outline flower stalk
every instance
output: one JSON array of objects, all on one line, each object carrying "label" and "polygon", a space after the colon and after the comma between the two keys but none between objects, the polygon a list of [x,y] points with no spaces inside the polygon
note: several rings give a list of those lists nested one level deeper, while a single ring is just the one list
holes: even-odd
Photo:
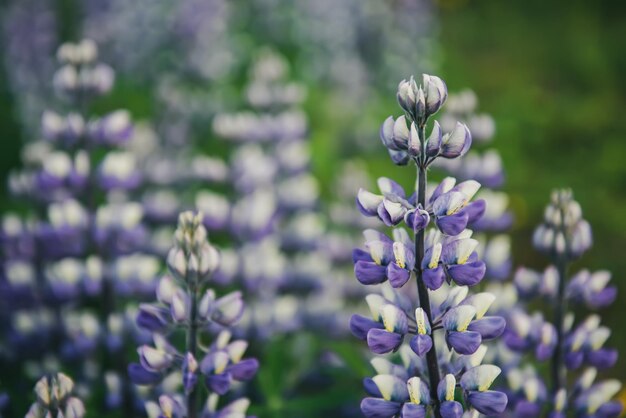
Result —
[{"label": "flower stalk", "polygon": [[[554,326],[556,330],[556,347],[552,356],[551,370],[552,378],[552,391],[555,395],[560,390],[566,387],[567,370],[564,363],[565,348],[564,339],[564,320],[567,309],[567,302],[565,295],[567,278],[568,262],[566,255],[569,247],[566,228],[564,224],[559,229],[561,234],[555,234],[555,241],[554,245],[556,250],[558,245],[557,241],[559,236],[563,236],[563,241],[565,253],[559,253],[557,249],[554,254],[558,275],[558,288],[554,308]],[[561,219],[565,219],[566,214],[562,206],[559,209]]]},{"label": "flower stalk", "polygon": [[[434,325],[433,319],[428,291],[423,279],[422,262],[424,258],[425,236],[425,232],[423,228],[414,233],[416,258],[415,269],[416,279],[419,302],[419,306],[423,309],[429,322]],[[425,163],[426,159],[425,150],[425,125],[418,126],[419,139],[421,146],[421,162],[416,160],[418,181],[417,194],[417,200],[418,206],[425,207],[426,201],[427,167]],[[437,386],[440,380],[441,380],[436,348],[434,344],[426,356],[430,386],[430,395],[434,402],[435,417],[440,418],[440,404],[437,395]]]},{"label": "flower stalk", "polygon": [[[486,292],[468,295],[469,287],[479,283],[485,275],[486,264],[477,258],[477,240],[471,239],[472,231],[467,228],[480,219],[485,211],[485,200],[470,201],[481,186],[478,182],[471,180],[456,184],[456,179],[449,177],[427,194],[427,167],[439,157],[449,159],[464,156],[471,144],[471,135],[466,125],[458,122],[451,132],[444,134],[438,122],[434,122],[431,135],[426,139],[425,130],[428,119],[442,107],[447,97],[447,89],[442,79],[424,74],[420,87],[413,78],[401,82],[398,89],[398,102],[406,114],[395,119],[390,116],[382,125],[380,135],[395,165],[406,165],[412,160],[417,166],[417,190],[409,197],[399,184],[388,178],[379,178],[380,195],[361,189],[357,196],[357,205],[362,214],[377,218],[387,226],[394,227],[392,237],[374,230],[365,230],[365,249],[354,249],[353,256],[357,280],[366,285],[380,285],[380,294],[374,293],[366,296],[371,318],[355,314],[350,321],[351,332],[366,342],[375,355],[399,351],[402,365],[397,365],[382,357],[373,358],[372,364],[378,375],[364,380],[364,387],[370,396],[361,401],[361,410],[367,418],[415,417],[461,418],[466,410],[475,410],[486,415],[500,414],[507,405],[505,393],[488,389],[501,371],[499,367],[481,363],[487,349],[481,342],[499,337],[506,326],[502,317],[484,315],[496,297]],[[400,290],[414,275],[416,279],[417,299]],[[465,406],[456,400],[457,378],[465,401]],[[436,228],[426,230],[432,219]],[[430,291],[437,291],[436,297],[431,300]],[[435,339],[434,330],[440,330],[440,334]],[[403,344],[408,335],[409,344]]]}]

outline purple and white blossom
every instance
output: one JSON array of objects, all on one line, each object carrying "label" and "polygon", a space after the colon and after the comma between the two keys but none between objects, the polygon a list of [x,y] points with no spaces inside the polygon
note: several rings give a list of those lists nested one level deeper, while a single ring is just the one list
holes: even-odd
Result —
[{"label": "purple and white blossom", "polygon": [[[209,402],[214,409],[218,401],[216,397],[225,395],[235,382],[248,381],[256,374],[259,362],[253,358],[242,358],[249,344],[245,340],[233,339],[231,329],[241,318],[245,307],[241,292],[237,291],[218,297],[214,289],[209,287],[212,276],[219,268],[220,256],[216,248],[209,243],[201,215],[183,211],[179,217],[178,226],[174,234],[174,246],[168,254],[167,263],[170,274],[162,277],[156,289],[157,304],[141,304],[137,316],[137,324],[154,335],[152,344],[144,344],[138,348],[139,362],[128,365],[128,374],[134,383],[141,386],[156,386],[167,380],[176,380],[173,390],[183,394],[174,396],[164,393],[159,398],[159,403],[146,403],[146,410],[150,416],[159,409],[170,416],[189,417],[206,416],[207,411],[200,398],[205,386],[210,393]],[[176,340],[170,337],[177,331],[183,331],[186,343],[177,346]],[[213,341],[209,344],[199,343],[206,334],[214,335]],[[248,403],[237,412],[244,414]]]},{"label": "purple and white blossom", "polygon": [[514,367],[506,372],[512,392],[511,408],[517,416],[526,417],[536,416],[548,405],[550,418],[561,418],[571,414],[582,417],[616,417],[621,414],[622,405],[612,399],[620,389],[620,383],[615,380],[607,380],[595,383],[597,371],[614,367],[619,352],[606,344],[611,334],[610,329],[602,325],[600,315],[595,314],[579,317],[568,310],[577,305],[593,310],[598,310],[611,304],[616,298],[616,289],[609,284],[612,275],[606,271],[590,272],[584,269],[570,277],[568,271],[571,263],[591,247],[592,239],[590,225],[582,218],[582,209],[574,199],[570,190],[557,190],[552,194],[550,203],[544,213],[544,221],[535,231],[533,238],[534,247],[548,255],[552,263],[542,273],[522,267],[516,273],[514,282],[515,290],[522,302],[543,299],[551,308],[545,316],[541,312],[525,313],[526,303],[521,303],[510,315],[504,335],[504,340],[508,348],[520,353],[532,351],[537,360],[548,363],[550,373],[546,379],[529,365]]},{"label": "purple and white blossom", "polygon": [[[502,370],[498,366],[481,364],[488,349],[483,342],[498,338],[504,331],[506,323],[502,317],[486,315],[496,297],[486,292],[468,295],[468,287],[478,284],[486,273],[486,264],[477,257],[479,242],[472,238],[471,226],[480,220],[486,210],[486,200],[471,200],[481,187],[479,182],[468,180],[457,184],[456,179],[449,177],[428,190],[426,180],[428,167],[439,158],[457,159],[467,153],[472,141],[467,125],[459,123],[449,132],[444,134],[439,123],[435,122],[430,136],[426,137],[427,122],[445,103],[447,96],[446,84],[436,76],[423,75],[421,86],[412,78],[399,84],[397,98],[406,115],[387,119],[381,128],[380,136],[394,163],[402,166],[415,161],[418,176],[416,192],[409,196],[400,185],[388,178],[380,178],[378,184],[380,192],[376,193],[361,189],[357,196],[357,206],[363,215],[378,218],[385,226],[394,226],[393,238],[372,229],[365,230],[365,248],[353,251],[354,272],[359,282],[366,285],[378,285],[382,293],[369,294],[366,298],[371,316],[354,315],[350,322],[351,331],[358,338],[366,341],[371,351],[377,354],[399,352],[403,361],[402,367],[379,358],[373,364],[378,374],[363,381],[369,396],[362,401],[361,410],[366,417],[462,417],[464,412],[494,415],[503,412],[507,404],[506,393],[489,389]],[[417,294],[406,285],[414,276],[417,283]],[[456,392],[458,380],[464,404],[458,402]]]}]

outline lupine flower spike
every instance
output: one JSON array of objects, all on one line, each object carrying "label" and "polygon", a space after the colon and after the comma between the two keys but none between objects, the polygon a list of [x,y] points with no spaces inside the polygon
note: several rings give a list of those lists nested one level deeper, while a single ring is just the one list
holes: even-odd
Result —
[{"label": "lupine flower spike", "polygon": [[[447,178],[437,186],[427,191],[427,169],[438,158],[452,159],[464,156],[473,141],[466,125],[458,122],[450,132],[443,132],[439,123],[434,122],[430,136],[426,136],[427,122],[443,106],[447,98],[447,87],[439,77],[423,75],[421,86],[412,78],[399,84],[397,99],[405,114],[397,118],[390,117],[383,124],[380,131],[381,139],[395,164],[405,165],[412,161],[417,165],[417,188],[414,194],[407,194],[400,185],[388,178],[378,179],[379,193],[360,189],[356,205],[365,216],[376,217],[386,226],[395,227],[391,236],[371,229],[365,231],[365,249],[354,249],[353,258],[356,278],[364,285],[381,285],[381,294],[373,293],[366,297],[371,316],[353,315],[350,325],[353,335],[367,342],[371,351],[377,354],[399,352],[403,365],[397,365],[384,358],[376,358],[371,362],[378,375],[363,382],[369,395],[361,404],[361,411],[369,418],[412,417],[460,418],[466,410],[491,415],[502,413],[507,404],[506,394],[489,388],[501,371],[497,366],[480,364],[488,349],[482,342],[496,338],[504,331],[505,323],[502,317],[485,315],[496,297],[488,293],[468,294],[468,287],[478,284],[485,275],[485,264],[480,260],[476,251],[478,244],[468,227],[479,220],[485,211],[485,200],[471,200],[480,188],[480,184],[473,180],[457,183],[455,178]],[[418,302],[406,285],[413,277],[416,282]]]},{"label": "lupine flower spike", "polygon": [[[533,241],[534,247],[547,255],[553,263],[543,273],[524,268],[518,270],[515,277],[515,288],[522,301],[540,298],[548,302],[551,309],[552,319],[545,319],[541,313],[527,314],[522,310],[523,304],[511,315],[512,320],[505,331],[504,340],[508,348],[518,352],[533,351],[538,361],[549,361],[549,388],[544,384],[540,375],[531,367],[511,369],[506,373],[512,393],[511,406],[516,416],[525,417],[537,416],[544,410],[548,409],[550,418],[563,418],[570,415],[587,418],[595,417],[608,418],[620,416],[622,408],[620,403],[612,399],[622,386],[616,379],[594,383],[598,369],[610,369],[617,361],[617,350],[604,346],[612,332],[605,326],[601,325],[601,318],[597,313],[578,319],[567,309],[572,306],[581,305],[595,310],[608,305],[616,298],[616,288],[608,283],[612,275],[604,270],[592,273],[584,269],[568,278],[569,265],[590,248],[592,243],[591,229],[589,223],[583,219],[581,206],[574,199],[570,190],[553,191],[551,201],[545,211],[544,222],[535,230]],[[578,375],[576,380],[570,378],[574,374]]]},{"label": "lupine flower spike", "polygon": [[[159,304],[144,304],[140,306],[136,322],[139,326],[153,333],[153,345],[144,345],[138,348],[139,363],[129,364],[128,371],[131,379],[136,385],[171,387],[182,394],[164,393],[158,398],[158,403],[150,402],[145,405],[149,416],[184,417],[222,417],[237,412],[243,417],[249,403],[245,398],[218,409],[218,398],[227,393],[235,382],[249,381],[255,374],[259,365],[256,359],[243,357],[248,345],[246,341],[233,338],[229,328],[241,318],[244,308],[241,292],[235,291],[219,298],[208,285],[220,262],[219,252],[207,241],[207,233],[199,213],[185,212],[179,215],[178,226],[174,235],[174,246],[166,257],[169,273],[160,280],[156,293]],[[169,339],[177,330],[185,333],[185,345],[177,347],[174,338]],[[217,333],[211,345],[200,345],[200,337],[208,333]],[[207,401],[198,402],[204,386],[210,394]]]}]

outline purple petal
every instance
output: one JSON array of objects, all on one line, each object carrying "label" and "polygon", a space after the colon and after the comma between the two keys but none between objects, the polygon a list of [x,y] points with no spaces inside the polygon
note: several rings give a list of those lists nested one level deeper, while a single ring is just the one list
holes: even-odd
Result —
[{"label": "purple petal", "polygon": [[420,357],[427,353],[432,347],[432,338],[428,335],[422,334],[418,334],[413,337],[410,341],[410,346],[413,351]]},{"label": "purple petal", "polygon": [[467,227],[468,221],[468,213],[461,211],[455,214],[436,217],[435,223],[441,232],[447,235],[451,236],[455,236],[459,234]]},{"label": "purple petal", "polygon": [[482,318],[471,322],[468,327],[468,330],[473,331],[480,333],[483,340],[487,340],[492,339],[498,337],[502,334],[504,330],[506,325],[506,321],[502,317],[496,316],[486,316]]},{"label": "purple petal", "polygon": [[424,282],[428,289],[432,290],[436,290],[440,288],[443,283],[445,278],[445,274],[442,266],[438,266],[433,269],[424,269],[422,274],[422,278]]},{"label": "purple petal", "polygon": [[442,418],[461,418],[463,414],[463,409],[462,405],[458,402],[454,401],[443,401],[440,407],[440,411]]},{"label": "purple petal", "polygon": [[507,397],[504,393],[496,391],[487,391],[481,392],[473,391],[468,393],[468,402],[477,410],[481,413],[487,415],[496,415],[502,413],[506,407],[508,401]]},{"label": "purple petal", "polygon": [[391,262],[387,267],[386,274],[388,278],[391,285],[395,288],[400,288],[409,280],[410,276],[410,271],[400,267],[394,262]]},{"label": "purple petal", "polygon": [[530,346],[530,341],[526,338],[521,337],[511,330],[506,329],[503,335],[503,339],[507,347],[513,350],[518,352],[526,350]]},{"label": "purple petal", "polygon": [[224,395],[230,389],[231,383],[231,375],[228,373],[224,373],[222,374],[206,376],[205,381],[206,385],[214,392],[220,395]]},{"label": "purple petal", "polygon": [[596,293],[589,295],[588,303],[591,307],[595,309],[605,307],[613,303],[616,298],[617,294],[617,290],[615,286],[610,286]]},{"label": "purple petal", "polygon": [[535,351],[535,355],[538,361],[545,361],[549,359],[552,355],[554,351],[554,345],[539,344],[536,348]]},{"label": "purple petal", "polygon": [[396,350],[402,342],[403,336],[399,334],[386,331],[387,330],[372,328],[367,334],[367,343],[371,351],[376,354],[384,354]]},{"label": "purple petal", "polygon": [[480,199],[466,205],[460,212],[467,213],[468,217],[468,224],[472,224],[480,219],[484,214],[486,207],[486,203],[484,199]]},{"label": "purple petal", "polygon": [[168,324],[169,313],[167,309],[157,307],[147,304],[141,304],[139,310],[136,320],[138,326],[152,332],[159,332],[165,329]]},{"label": "purple petal", "polygon": [[405,403],[402,408],[400,418],[424,418],[426,415],[426,406],[421,404]]},{"label": "purple petal", "polygon": [[366,398],[362,400],[360,407],[363,414],[368,418],[390,418],[399,413],[401,408],[401,404],[397,402],[392,402],[377,398]]},{"label": "purple petal", "polygon": [[152,385],[158,383],[162,378],[161,374],[147,370],[137,363],[131,363],[128,367],[128,374],[131,380],[134,384],[141,385]]},{"label": "purple petal", "polygon": [[373,261],[371,257],[369,252],[365,250],[357,248],[354,248],[352,252],[352,259],[355,264],[359,261]]},{"label": "purple petal", "polygon": [[610,401],[600,406],[596,412],[596,416],[599,418],[616,418],[620,416],[622,411],[623,407],[622,403],[618,401]]},{"label": "purple petal", "polygon": [[398,196],[404,199],[406,196],[404,189],[398,183],[391,179],[386,177],[380,177],[377,182],[380,191],[385,195],[389,194]]},{"label": "purple petal", "polygon": [[391,150],[388,150],[390,157],[392,161],[395,165],[403,166],[407,164],[409,162],[410,158],[410,157],[406,151],[396,151],[389,149]]},{"label": "purple petal", "polygon": [[381,398],[382,396],[378,387],[372,378],[367,377],[363,379],[363,384],[366,392],[371,396]]},{"label": "purple petal", "polygon": [[354,268],[355,276],[360,283],[367,285],[379,284],[383,282],[387,279],[386,274],[388,269],[384,266],[379,265],[372,261],[366,261],[360,260],[356,262]]},{"label": "purple petal", "polygon": [[515,407],[515,416],[521,418],[532,418],[540,416],[540,411],[541,413],[540,407],[538,404],[525,400],[520,400]]},{"label": "purple petal", "polygon": [[428,224],[430,220],[430,217],[427,211],[421,211],[418,209],[414,209],[407,212],[404,219],[406,224],[410,228],[415,232],[425,229]]},{"label": "purple petal", "polygon": [[447,271],[451,278],[459,285],[473,286],[479,283],[485,275],[486,269],[485,263],[481,261],[476,261],[474,262],[458,265],[450,265],[447,267]]},{"label": "purple petal", "polygon": [[446,334],[446,340],[451,347],[458,353],[467,355],[472,354],[477,350],[480,345],[482,341],[481,335],[477,332],[471,331],[460,332],[456,331],[451,331]]},{"label": "purple petal", "polygon": [[371,319],[357,314],[351,316],[350,323],[350,329],[353,335],[358,338],[364,341],[367,340],[367,334],[370,329],[383,329],[384,327],[382,324]]},{"label": "purple petal", "polygon": [[259,367],[259,363],[257,359],[251,358],[249,359],[245,359],[235,364],[231,365],[227,367],[227,372],[230,373],[233,379],[239,381],[246,381],[252,379],[256,373]]},{"label": "purple petal", "polygon": [[597,350],[591,351],[587,353],[587,360],[590,364],[599,369],[606,369],[614,366],[617,361],[618,357],[618,352],[614,349],[602,348]]},{"label": "purple petal", "polygon": [[580,351],[576,351],[574,352],[570,352],[566,353],[565,358],[565,363],[567,368],[571,370],[576,369],[582,365],[584,358],[584,354]]}]

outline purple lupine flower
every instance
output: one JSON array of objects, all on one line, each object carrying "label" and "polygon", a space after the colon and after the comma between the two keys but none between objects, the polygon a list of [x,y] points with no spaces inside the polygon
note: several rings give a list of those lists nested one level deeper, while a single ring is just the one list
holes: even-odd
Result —
[{"label": "purple lupine flower", "polygon": [[[381,194],[375,194],[360,188],[356,204],[364,216],[376,217],[387,226],[396,226],[393,240],[382,233],[372,230],[365,231],[365,250],[357,249],[353,252],[356,278],[364,285],[378,284],[382,294],[371,294],[366,297],[372,318],[354,314],[350,321],[351,331],[356,337],[366,341],[371,351],[377,354],[399,352],[404,362],[404,368],[381,360],[372,363],[378,375],[363,382],[370,396],[361,401],[361,410],[366,417],[389,418],[396,416],[409,417],[424,417],[432,411],[433,416],[449,418],[463,416],[464,405],[455,401],[456,377],[460,377],[466,406],[484,414],[493,415],[503,412],[507,404],[507,394],[489,388],[500,372],[500,367],[481,364],[488,348],[481,342],[499,337],[504,331],[506,323],[501,316],[484,316],[496,298],[488,292],[468,296],[468,287],[478,284],[485,276],[486,264],[478,258],[479,243],[467,228],[476,223],[485,212],[485,200],[471,201],[481,185],[471,179],[457,185],[455,178],[446,178],[436,187],[425,190],[427,169],[438,157],[454,159],[465,154],[471,144],[471,136],[466,125],[459,122],[450,133],[444,135],[439,124],[435,122],[430,137],[425,134],[428,118],[439,110],[447,98],[447,87],[438,77],[423,75],[423,86],[418,86],[413,78],[399,84],[397,99],[406,114],[396,119],[390,117],[383,124],[380,135],[394,162],[402,166],[413,159],[418,169],[417,192],[409,197],[397,183],[387,178],[381,178],[378,183]],[[405,286],[413,276],[417,279],[418,305]],[[400,224],[403,220],[413,233],[412,238]],[[426,231],[431,218],[437,228]],[[447,373],[443,380],[440,373]]]},{"label": "purple lupine flower", "polygon": [[591,273],[587,270],[582,270],[571,278],[566,289],[566,298],[575,303],[583,303],[590,308],[597,309],[608,306],[613,303],[616,297],[617,291],[616,287],[608,285],[611,278],[610,272],[606,271],[599,271]]},{"label": "purple lupine flower", "polygon": [[[231,340],[231,332],[227,329],[240,320],[244,307],[241,292],[235,291],[218,298],[213,289],[206,287],[209,281],[218,268],[220,259],[219,253],[207,240],[207,232],[202,220],[202,215],[184,211],[179,217],[178,226],[174,234],[175,244],[168,254],[167,263],[171,274],[163,277],[155,290],[159,304],[142,305],[137,316],[137,324],[154,333],[154,345],[146,344],[138,348],[139,362],[128,365],[128,374],[135,384],[155,386],[160,383],[171,373],[180,369],[184,391],[183,397],[160,397],[158,405],[150,403],[146,405],[148,412],[159,409],[169,416],[190,416],[197,414],[199,382],[203,383],[211,392],[220,396],[228,393],[233,382],[247,381],[253,378],[258,368],[258,360],[242,358],[249,344],[243,340]],[[224,327],[209,347],[203,348],[198,345],[198,337],[212,327]],[[174,342],[167,341],[170,331],[177,328],[186,329],[187,341],[185,346],[179,349]]]},{"label": "purple lupine flower", "polygon": [[457,285],[472,286],[480,282],[484,276],[486,269],[485,263],[479,260],[475,249],[479,243],[471,238],[462,238],[448,243],[443,246],[441,257],[442,262],[446,267],[446,273]]},{"label": "purple lupine flower", "polygon": [[403,221],[407,212],[415,208],[410,202],[414,199],[414,195],[408,198],[401,186],[394,181],[384,177],[378,178],[378,186],[382,194],[380,195],[372,193],[363,189],[360,189],[357,196],[357,206],[362,213],[367,216],[376,216],[388,226],[394,226]]},{"label": "purple lupine flower", "polygon": [[[561,418],[573,413],[580,417],[603,416],[619,416],[622,406],[611,399],[619,389],[619,383],[610,380],[593,385],[597,369],[611,368],[617,362],[618,350],[604,346],[611,334],[611,330],[601,324],[601,317],[595,313],[581,320],[565,310],[566,302],[571,306],[578,304],[596,309],[609,305],[615,298],[615,289],[609,285],[610,273],[602,271],[593,274],[584,269],[570,278],[566,274],[568,264],[590,248],[592,240],[589,224],[582,218],[582,210],[568,189],[553,192],[550,205],[544,211],[544,223],[537,228],[533,237],[535,247],[548,255],[553,263],[542,273],[520,267],[515,276],[515,290],[523,300],[545,299],[553,311],[553,319],[548,320],[539,312],[532,314],[524,313],[522,303],[510,314],[504,337],[507,346],[517,352],[532,350],[537,360],[549,362],[551,387],[549,393],[539,373],[529,366],[521,371],[514,369],[507,374],[513,394],[512,408],[517,416],[529,417],[538,415],[546,403],[550,405],[548,417]],[[568,376],[585,367],[574,385],[568,385]]]},{"label": "purple lupine flower", "polygon": [[[111,89],[114,78],[111,68],[98,62],[97,49],[94,41],[84,40],[75,44],[63,44],[56,55],[61,64],[51,84],[67,103],[62,112],[48,110],[41,115],[42,140],[29,145],[24,151],[24,169],[11,179],[11,190],[28,199],[37,210],[32,222],[33,252],[25,258],[33,267],[37,286],[32,287],[34,305],[21,305],[25,311],[10,319],[9,338],[21,342],[12,348],[18,361],[27,358],[51,358],[62,363],[84,361],[94,365],[81,378],[80,385],[88,390],[97,381],[107,391],[105,395],[107,409],[130,404],[132,393],[125,381],[119,379],[118,361],[112,362],[112,370],[104,370],[90,358],[103,348],[112,356],[118,356],[127,340],[145,338],[128,326],[128,314],[120,309],[120,296],[139,297],[154,286],[155,260],[138,252],[145,249],[146,231],[142,221],[141,210],[118,191],[138,186],[137,177],[129,176],[128,162],[136,157],[116,148],[127,140],[132,128],[129,113],[121,110],[100,118],[87,113],[93,100]],[[28,344],[32,333],[40,333],[41,341],[22,352],[22,342]],[[11,282],[19,284],[17,272],[13,270]],[[69,416],[77,416],[77,411],[61,412]],[[97,313],[83,310],[86,306],[97,309]]]},{"label": "purple lupine flower", "polygon": [[464,373],[460,380],[460,385],[466,393],[466,398],[469,404],[478,411],[486,415],[493,415],[502,413],[506,407],[508,400],[506,395],[501,392],[489,390],[490,386],[501,371],[497,366],[491,365],[481,365],[473,368]]},{"label": "purple lupine flower", "polygon": [[444,189],[442,194],[435,199],[431,197],[435,223],[442,233],[453,236],[457,235],[463,231],[468,225],[473,223],[483,215],[486,206],[484,199],[469,203],[480,187],[479,183],[471,180],[459,184],[447,190]]}]

